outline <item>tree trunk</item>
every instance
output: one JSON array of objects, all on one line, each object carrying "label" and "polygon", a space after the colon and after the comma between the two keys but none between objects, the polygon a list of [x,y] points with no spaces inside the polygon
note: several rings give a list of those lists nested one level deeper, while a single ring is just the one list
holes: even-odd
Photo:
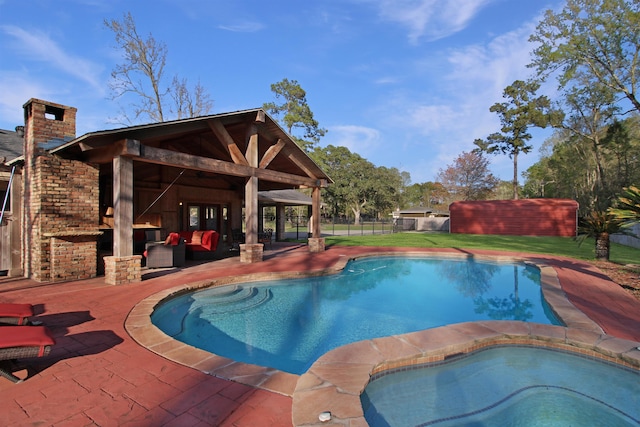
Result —
[{"label": "tree trunk", "polygon": [[608,233],[601,233],[596,237],[595,248],[595,258],[598,260],[609,260],[610,250],[610,241]]},{"label": "tree trunk", "polygon": [[359,224],[360,220],[360,212],[362,212],[358,209],[351,208],[354,215],[354,223],[355,225]]},{"label": "tree trunk", "polygon": [[513,200],[518,200],[518,180],[517,173],[518,165],[517,158],[518,154],[517,151],[513,153],[513,162],[514,166],[513,177]]}]

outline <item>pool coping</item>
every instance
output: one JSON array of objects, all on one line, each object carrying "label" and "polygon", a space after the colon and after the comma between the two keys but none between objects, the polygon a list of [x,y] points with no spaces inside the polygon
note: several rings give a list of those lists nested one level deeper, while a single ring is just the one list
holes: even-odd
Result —
[{"label": "pool coping", "polygon": [[[487,346],[499,344],[528,344],[557,346],[603,358],[618,359],[633,367],[640,368],[640,352],[636,348],[640,344],[606,335],[601,328],[568,300],[562,288],[555,268],[541,262],[540,256],[462,254],[446,252],[371,252],[352,257],[343,256],[330,268],[301,272],[267,272],[205,280],[176,286],[154,294],[136,304],[125,320],[125,329],[134,340],[151,351],[174,362],[191,367],[207,374],[264,389],[293,397],[293,425],[365,425],[359,398],[371,375],[386,369],[430,361],[442,360],[454,354],[469,352]],[[238,362],[194,347],[171,338],[151,323],[151,315],[156,306],[166,300],[188,292],[209,287],[266,280],[307,277],[335,274],[343,270],[349,260],[371,256],[416,256],[436,258],[466,258],[502,262],[523,262],[540,268],[542,293],[554,313],[566,326],[556,326],[510,321],[487,321],[462,323],[406,334],[351,343],[333,350],[320,357],[306,373],[300,376],[265,367]],[[319,422],[318,415],[323,412],[329,412],[333,415],[329,422]]]}]

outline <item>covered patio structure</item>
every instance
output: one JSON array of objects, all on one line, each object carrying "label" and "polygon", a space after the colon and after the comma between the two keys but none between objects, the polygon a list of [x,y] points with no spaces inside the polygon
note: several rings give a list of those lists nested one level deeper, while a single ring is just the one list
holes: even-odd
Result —
[{"label": "covered patio structure", "polygon": [[[312,222],[309,249],[314,252],[325,250],[320,233],[320,215],[320,191],[332,181],[263,109],[255,109],[88,133],[79,137],[69,136],[72,127],[75,135],[75,108],[33,99],[25,104],[25,128],[24,178],[25,188],[45,188],[41,183],[54,177],[42,175],[42,164],[55,161],[57,171],[60,163],[84,176],[82,183],[68,173],[57,182],[65,187],[68,203],[56,209],[56,220],[67,222],[65,229],[46,230],[46,221],[41,217],[45,210],[34,208],[33,199],[47,200],[48,194],[26,195],[25,223],[38,230],[37,235],[32,233],[25,239],[25,251],[44,246],[46,253],[24,257],[28,263],[30,259],[56,258],[54,240],[69,240],[69,228],[76,240],[96,240],[95,244],[109,252],[104,258],[106,283],[120,284],[140,280],[141,256],[136,242],[143,234],[163,238],[170,232],[185,230],[216,230],[220,235],[221,249],[230,244],[232,229],[241,228],[244,214],[246,241],[240,247],[240,260],[249,263],[262,261],[263,244],[258,243],[259,221],[258,191],[308,188],[311,192]],[[72,208],[73,203],[87,207],[77,215]],[[55,135],[55,125],[64,130]],[[34,267],[26,265],[27,274]]]},{"label": "covered patio structure", "polygon": [[[275,207],[275,238],[277,242],[285,239],[286,215],[285,211],[287,207],[299,207],[303,206],[312,211],[313,203],[313,198],[297,190],[273,190],[271,191],[261,191],[258,196],[259,200],[260,212],[262,215],[264,207]],[[313,217],[313,212],[306,212],[309,217]]]}]

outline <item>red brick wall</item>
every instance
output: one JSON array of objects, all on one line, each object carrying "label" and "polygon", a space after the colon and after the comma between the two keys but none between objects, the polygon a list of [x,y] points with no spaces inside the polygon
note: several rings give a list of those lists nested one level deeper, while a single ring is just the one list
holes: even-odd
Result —
[{"label": "red brick wall", "polygon": [[463,201],[450,204],[450,233],[543,236],[558,236],[571,237],[576,235],[578,203],[572,200],[564,199],[526,199],[518,200]]}]

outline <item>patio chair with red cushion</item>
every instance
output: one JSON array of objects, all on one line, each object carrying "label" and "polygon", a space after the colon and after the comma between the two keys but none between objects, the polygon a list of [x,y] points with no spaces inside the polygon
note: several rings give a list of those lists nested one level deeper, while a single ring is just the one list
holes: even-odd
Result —
[{"label": "patio chair with red cushion", "polygon": [[33,307],[31,304],[9,303],[0,303],[0,326],[5,325],[26,325],[30,323],[29,318],[34,315]]},{"label": "patio chair with red cushion", "polygon": [[[5,326],[0,328],[0,361],[10,363],[16,359],[42,357],[48,355],[55,341],[50,332],[45,326]],[[0,364],[0,376],[1,376],[15,383],[24,381],[13,374],[10,368],[6,367],[4,364]]]},{"label": "patio chair with red cushion", "polygon": [[185,265],[185,256],[186,252],[184,239],[182,239],[178,233],[170,233],[165,241],[166,242],[155,242],[147,244],[143,255],[146,257],[146,267],[151,268],[176,267],[181,267]]}]

